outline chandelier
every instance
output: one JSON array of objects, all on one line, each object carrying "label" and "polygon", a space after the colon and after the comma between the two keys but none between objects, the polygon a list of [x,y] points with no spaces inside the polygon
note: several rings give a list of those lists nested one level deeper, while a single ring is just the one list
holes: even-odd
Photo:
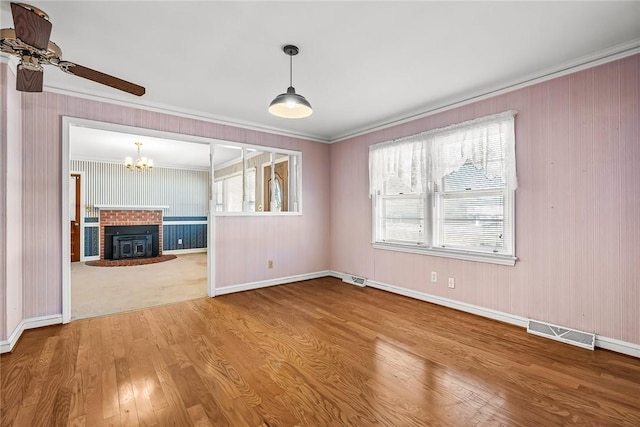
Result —
[{"label": "chandelier", "polygon": [[137,147],[137,158],[134,163],[131,157],[125,157],[125,165],[127,169],[134,170],[134,169],[140,172],[152,169],[154,165],[153,160],[146,157],[142,157],[140,154],[140,148],[143,144],[140,142],[134,142]]}]

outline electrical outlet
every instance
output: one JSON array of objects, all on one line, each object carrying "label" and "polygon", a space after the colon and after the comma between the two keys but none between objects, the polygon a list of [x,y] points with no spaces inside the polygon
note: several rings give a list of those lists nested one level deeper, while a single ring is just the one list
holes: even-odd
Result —
[{"label": "electrical outlet", "polygon": [[271,269],[273,268],[273,260],[269,260],[268,263],[268,268]]},{"label": "electrical outlet", "polygon": [[436,283],[437,283],[437,272],[433,271],[431,273],[431,282]]},{"label": "electrical outlet", "polygon": [[450,277],[449,279],[448,277],[448,287],[452,289],[456,288],[455,287],[455,279]]},{"label": "electrical outlet", "polygon": [[178,239],[178,245],[182,245],[183,243],[183,239],[179,238],[181,239]]}]

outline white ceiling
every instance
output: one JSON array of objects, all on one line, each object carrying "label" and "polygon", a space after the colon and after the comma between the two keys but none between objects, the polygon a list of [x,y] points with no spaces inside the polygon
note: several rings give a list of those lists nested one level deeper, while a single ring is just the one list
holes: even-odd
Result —
[{"label": "white ceiling", "polygon": [[[140,98],[67,74],[48,66],[44,74],[47,89],[72,91],[189,114],[272,131],[330,141],[520,83],[600,57],[640,51],[640,1],[537,2],[380,2],[354,1],[291,2],[87,1],[32,1],[34,5],[47,12],[53,25],[51,39],[63,49],[63,58],[145,86],[148,92]],[[273,117],[266,111],[270,101],[288,86],[289,59],[280,49],[287,43],[297,44],[301,51],[293,60],[293,83],[298,93],[304,95],[314,107],[314,114],[307,119],[289,120]],[[13,26],[8,2],[1,1],[1,28]]]},{"label": "white ceiling", "polygon": [[[208,144],[189,142],[179,140],[155,137],[138,134],[112,131],[81,126],[69,126],[69,154],[71,159],[123,163],[126,157],[131,157],[134,161],[137,157],[137,147],[134,142],[141,142],[140,155],[153,160],[156,167],[165,167],[202,170],[209,170],[210,164],[209,158],[210,148]],[[214,165],[219,166],[235,159],[240,160],[242,153],[241,148],[216,144],[214,160]]]}]

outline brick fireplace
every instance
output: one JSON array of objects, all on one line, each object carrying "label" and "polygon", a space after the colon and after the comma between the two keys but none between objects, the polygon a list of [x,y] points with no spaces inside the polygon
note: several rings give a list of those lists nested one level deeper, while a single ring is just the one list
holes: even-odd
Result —
[{"label": "brick fireplace", "polygon": [[109,243],[105,231],[105,227],[124,226],[157,226],[158,230],[157,252],[157,256],[162,256],[162,231],[163,209],[147,209],[141,208],[137,209],[133,208],[130,209],[100,208],[100,225],[99,229],[100,239],[100,260],[105,260],[105,243]]}]

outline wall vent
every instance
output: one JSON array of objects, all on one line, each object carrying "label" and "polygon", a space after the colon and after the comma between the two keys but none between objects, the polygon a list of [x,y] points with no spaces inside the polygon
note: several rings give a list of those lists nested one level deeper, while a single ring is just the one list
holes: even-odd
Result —
[{"label": "wall vent", "polygon": [[366,286],[366,278],[361,277],[348,274],[344,274],[343,277],[343,282],[345,282],[354,285],[363,287]]},{"label": "wall vent", "polygon": [[595,344],[595,334],[549,324],[542,322],[529,319],[527,328],[527,332],[536,335],[552,339],[587,349],[594,350]]}]

